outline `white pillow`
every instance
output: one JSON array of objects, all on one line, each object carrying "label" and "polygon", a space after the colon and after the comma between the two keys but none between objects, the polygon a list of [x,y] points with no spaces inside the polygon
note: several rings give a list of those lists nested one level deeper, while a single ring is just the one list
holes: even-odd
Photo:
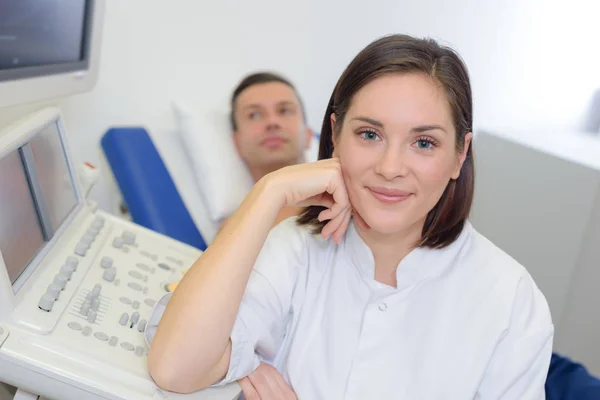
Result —
[{"label": "white pillow", "polygon": [[[245,164],[238,155],[234,142],[227,113],[211,112],[191,112],[189,108],[175,101],[173,107],[177,121],[178,129],[203,199],[208,209],[208,214],[213,221],[219,222],[234,212],[252,187],[254,182]],[[314,135],[311,145],[305,155],[306,161],[316,161],[318,157],[319,135]]]},{"label": "white pillow", "polygon": [[178,126],[178,130],[182,140],[204,202],[208,209],[208,213],[211,219],[217,222],[231,215],[237,208],[253,185],[253,180],[247,168],[238,155],[233,141],[232,134],[226,115],[217,112],[193,113],[180,104],[174,103],[173,106]]}]

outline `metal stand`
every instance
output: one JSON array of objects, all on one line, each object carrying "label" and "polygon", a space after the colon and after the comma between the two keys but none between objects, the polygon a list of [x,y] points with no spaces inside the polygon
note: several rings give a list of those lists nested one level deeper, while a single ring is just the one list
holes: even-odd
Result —
[{"label": "metal stand", "polygon": [[18,389],[13,399],[14,400],[41,400],[38,395],[27,392],[21,389]]}]

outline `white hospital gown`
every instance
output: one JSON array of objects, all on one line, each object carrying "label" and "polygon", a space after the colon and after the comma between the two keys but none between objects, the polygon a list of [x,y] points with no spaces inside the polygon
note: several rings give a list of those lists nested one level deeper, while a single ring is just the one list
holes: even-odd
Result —
[{"label": "white hospital gown", "polygon": [[[374,280],[374,262],[372,254],[351,223],[340,246],[309,233],[308,228],[296,226],[294,219],[287,219],[271,231],[252,272],[232,333],[232,354],[227,375],[217,386],[237,380],[249,374],[264,360],[276,367],[301,400],[430,399],[512,399],[517,400],[544,399],[544,385],[552,349],[553,327],[547,302],[525,269],[482,236],[468,222],[457,240],[443,250],[416,248],[402,260],[397,269],[397,289]],[[165,297],[152,313],[147,333],[149,342],[169,297]]]}]

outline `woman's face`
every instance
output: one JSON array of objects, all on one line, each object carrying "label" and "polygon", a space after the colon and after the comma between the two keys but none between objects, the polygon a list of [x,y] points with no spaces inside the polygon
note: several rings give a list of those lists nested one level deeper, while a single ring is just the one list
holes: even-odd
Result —
[{"label": "woman's face", "polygon": [[[431,78],[423,74],[392,74],[381,77],[367,84],[355,94],[345,118],[341,131],[334,139],[334,156],[339,157],[351,203],[355,210],[371,229],[384,234],[399,233],[411,228],[422,229],[426,216],[439,200],[450,180],[458,178],[471,138],[471,133],[466,136],[464,150],[456,151],[456,135],[449,105],[442,87],[438,86]],[[332,114],[332,124],[336,123]]]}]

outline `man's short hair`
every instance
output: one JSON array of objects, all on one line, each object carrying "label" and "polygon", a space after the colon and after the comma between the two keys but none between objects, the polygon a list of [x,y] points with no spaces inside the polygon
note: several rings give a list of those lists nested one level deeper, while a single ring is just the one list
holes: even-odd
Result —
[{"label": "man's short hair", "polygon": [[277,74],[269,72],[257,72],[259,73],[254,73],[247,76],[238,84],[233,93],[231,99],[230,122],[233,131],[237,130],[237,124],[235,118],[236,101],[242,92],[253,85],[277,82],[287,85],[293,90],[299,102],[304,122],[306,122],[306,115],[304,106],[301,98],[298,92],[292,83],[285,78]]}]

